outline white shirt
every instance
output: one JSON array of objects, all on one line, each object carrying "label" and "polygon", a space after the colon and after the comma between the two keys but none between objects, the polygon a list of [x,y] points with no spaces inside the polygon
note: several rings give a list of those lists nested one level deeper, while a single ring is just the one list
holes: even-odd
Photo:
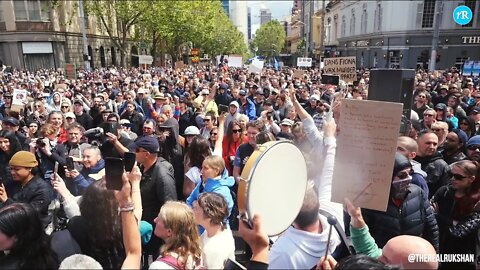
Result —
[{"label": "white shirt", "polygon": [[212,237],[208,237],[206,230],[201,236],[201,244],[204,266],[208,269],[222,269],[227,259],[235,260],[235,246],[234,239],[232,233],[230,229],[226,229],[221,232],[217,234]]}]

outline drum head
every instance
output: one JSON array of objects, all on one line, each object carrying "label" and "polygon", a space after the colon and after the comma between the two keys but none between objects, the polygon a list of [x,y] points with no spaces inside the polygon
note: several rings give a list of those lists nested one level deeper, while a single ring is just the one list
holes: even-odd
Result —
[{"label": "drum head", "polygon": [[302,206],[307,186],[307,171],[305,159],[299,149],[290,142],[280,141],[271,145],[259,156],[249,176],[249,183],[247,197],[247,211],[250,218],[255,214],[261,215],[263,228],[269,236],[274,236],[280,234],[290,226],[298,214]]}]

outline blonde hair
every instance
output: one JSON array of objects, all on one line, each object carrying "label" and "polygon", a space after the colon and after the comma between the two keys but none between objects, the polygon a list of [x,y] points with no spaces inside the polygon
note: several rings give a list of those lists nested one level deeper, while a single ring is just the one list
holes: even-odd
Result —
[{"label": "blonde hair", "polygon": [[211,155],[209,156],[208,156],[204,159],[204,163],[211,168],[219,170],[219,175],[220,175],[224,172],[225,168],[225,163],[222,157],[221,156]]},{"label": "blonde hair", "polygon": [[434,129],[436,128],[443,129],[445,133],[448,133],[448,128],[449,128],[447,123],[442,121],[437,121],[439,122],[432,123],[431,128]]},{"label": "blonde hair", "polygon": [[51,135],[56,134],[58,133],[59,129],[52,124],[51,123],[47,123],[43,125],[40,130],[40,134],[43,136],[47,136]]},{"label": "blonde hair", "polygon": [[160,252],[162,256],[166,256],[169,253],[174,252],[179,255],[177,261],[178,264],[184,266],[181,268],[187,268],[187,263],[190,257],[194,261],[196,265],[199,265],[201,261],[201,251],[199,234],[192,209],[183,202],[172,201],[168,201],[161,207],[159,215],[163,222],[166,229],[171,229],[173,236],[167,239]]},{"label": "blonde hair", "polygon": [[249,121],[249,119],[247,115],[243,114],[238,114],[238,117],[237,115],[236,120],[240,121],[242,120],[246,123],[250,122]]}]

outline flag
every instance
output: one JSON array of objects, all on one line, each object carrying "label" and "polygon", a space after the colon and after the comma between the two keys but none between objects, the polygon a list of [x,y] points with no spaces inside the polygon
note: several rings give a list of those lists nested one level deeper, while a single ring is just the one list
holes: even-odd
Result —
[{"label": "flag", "polygon": [[279,69],[279,63],[276,58],[275,56],[273,60],[274,60],[274,67],[277,72]]}]

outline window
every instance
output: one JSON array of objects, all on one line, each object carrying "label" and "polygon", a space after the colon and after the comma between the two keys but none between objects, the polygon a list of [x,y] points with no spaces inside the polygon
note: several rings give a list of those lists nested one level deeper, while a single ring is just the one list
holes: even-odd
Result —
[{"label": "window", "polygon": [[[475,5],[477,1],[478,0],[466,0],[464,4],[464,5],[469,7],[472,11],[472,15],[473,17],[471,21],[467,24],[466,25],[462,25],[462,27],[472,27],[474,22],[475,16]],[[478,18],[477,19],[478,21]]]},{"label": "window", "polygon": [[423,10],[422,23],[422,28],[429,28],[433,27],[434,20],[435,8],[436,0],[424,0]]},{"label": "window", "polygon": [[13,1],[16,21],[50,21],[50,9],[49,5],[47,1],[35,0],[17,0]]},{"label": "window", "polygon": [[342,17],[341,33],[341,37],[345,37],[346,35],[346,17],[344,14]]},{"label": "window", "polygon": [[364,9],[361,17],[361,34],[365,34],[367,31],[367,22],[368,16],[367,18],[367,13],[366,9]]},{"label": "window", "polygon": [[355,35],[355,23],[356,25],[355,14],[353,10],[352,9],[352,13],[350,23],[350,35],[353,36]]},{"label": "window", "polygon": [[338,15],[335,15],[334,18],[333,34],[333,40],[336,40],[337,39],[338,27]]}]

